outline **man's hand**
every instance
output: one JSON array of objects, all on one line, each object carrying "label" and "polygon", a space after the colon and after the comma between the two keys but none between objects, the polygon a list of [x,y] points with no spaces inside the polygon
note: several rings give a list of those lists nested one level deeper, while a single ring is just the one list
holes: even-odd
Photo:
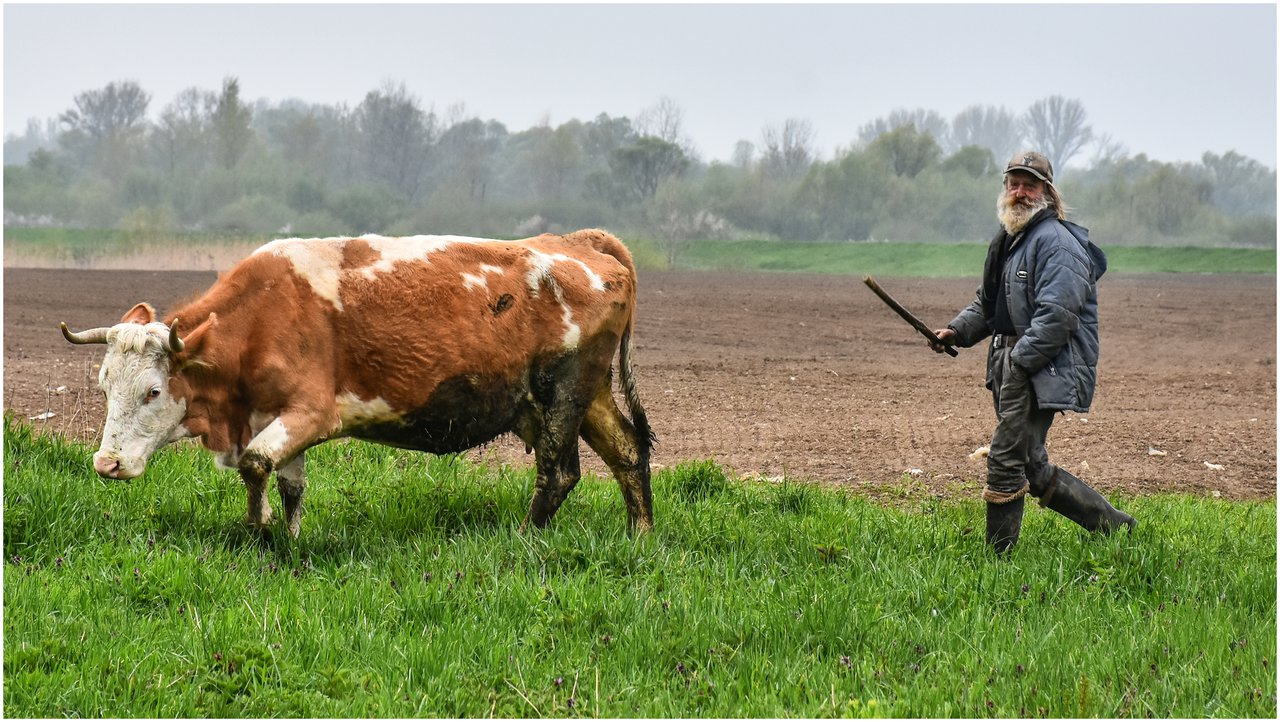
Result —
[{"label": "man's hand", "polygon": [[956,333],[953,329],[949,328],[938,329],[933,331],[941,343],[935,343],[932,341],[928,341],[929,346],[937,353],[943,353],[948,346],[955,346]]}]

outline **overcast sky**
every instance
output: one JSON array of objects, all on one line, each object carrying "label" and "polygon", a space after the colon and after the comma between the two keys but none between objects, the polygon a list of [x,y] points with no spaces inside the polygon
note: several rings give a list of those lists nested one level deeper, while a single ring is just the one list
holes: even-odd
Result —
[{"label": "overcast sky", "polygon": [[225,75],[239,77],[243,98],[356,104],[387,81],[399,83],[439,113],[460,102],[471,116],[500,121],[513,133],[538,124],[590,119],[601,113],[632,117],[666,95],[683,110],[686,133],[704,160],[727,160],[740,138],[759,143],[762,127],[796,117],[811,121],[823,157],[854,142],[859,127],[896,109],[929,108],[948,118],[972,104],[997,105],[1019,114],[1035,101],[1054,94],[1082,101],[1095,134],[1108,134],[1130,151],[1164,161],[1197,161],[1203,152],[1235,151],[1276,167],[1276,9],[1274,5],[649,5],[4,5],[4,132],[22,133],[28,118],[48,119],[71,107],[75,93],[133,79],[151,94],[152,118],[185,87],[218,90]]}]

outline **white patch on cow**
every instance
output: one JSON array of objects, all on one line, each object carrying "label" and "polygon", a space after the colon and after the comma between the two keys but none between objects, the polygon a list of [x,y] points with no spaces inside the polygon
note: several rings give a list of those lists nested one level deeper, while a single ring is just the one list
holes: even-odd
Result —
[{"label": "white patch on cow", "polygon": [[548,254],[535,250],[530,250],[530,269],[526,274],[526,281],[534,295],[537,295],[540,285],[545,280],[554,287],[559,286],[551,270],[556,262],[570,262],[578,265],[588,277],[590,287],[594,290],[601,291],[605,289],[603,279],[581,260],[560,253]]},{"label": "white patch on cow", "polygon": [[375,234],[367,234],[359,238],[367,243],[379,254],[379,259],[360,270],[365,278],[372,280],[379,274],[391,272],[397,263],[405,261],[427,262],[430,254],[447,248],[452,244],[462,242],[474,242],[478,240],[455,236],[417,236],[397,238],[387,237]]},{"label": "white patch on cow", "polygon": [[371,400],[363,400],[351,392],[346,392],[336,398],[335,403],[341,423],[345,427],[398,420],[401,416],[392,409],[388,402],[379,397]]},{"label": "white patch on cow", "polygon": [[544,280],[554,288],[558,289],[558,285],[550,270],[556,260],[551,256],[535,250],[529,250],[529,269],[525,275],[526,282],[533,296],[537,297]]},{"label": "white patch on cow", "polygon": [[569,306],[560,299],[561,294],[557,288],[557,297],[561,304],[564,313],[563,320],[566,326],[566,332],[564,338],[564,345],[566,349],[576,349],[580,340],[581,330],[579,326],[573,322],[572,312]]},{"label": "white patch on cow", "polygon": [[593,289],[604,290],[603,280],[581,261],[562,254],[548,254],[530,249],[529,270],[526,274],[526,282],[530,288],[532,295],[536,297],[543,282],[550,286],[563,311],[563,319],[566,329],[563,339],[564,347],[571,350],[577,348],[581,337],[581,328],[573,320],[572,308],[565,300],[563,290],[552,272],[552,268],[557,262],[568,261],[579,264],[587,275]]},{"label": "white patch on cow", "polygon": [[[342,271],[344,245],[350,239],[341,237],[303,239],[299,238],[278,239],[265,244],[254,252],[281,256],[289,260],[298,276],[306,280],[316,294],[333,304],[336,309],[342,310],[341,285],[344,279],[356,274],[367,280],[375,280],[378,275],[393,272],[397,264],[403,262],[427,263],[431,254],[444,250],[455,244],[489,243],[500,242],[490,239],[451,235],[423,235],[404,237],[388,237],[377,234],[366,234],[357,238],[368,244],[377,255],[377,260],[361,268]],[[468,288],[486,286],[483,275],[469,277],[464,273],[464,282]],[[485,264],[480,267],[482,274],[504,272],[499,267]]]},{"label": "white patch on cow", "polygon": [[283,257],[290,261],[296,274],[307,282],[315,293],[331,303],[339,310],[343,309],[340,293],[341,269],[343,250],[339,239],[294,239],[275,240],[257,249],[254,254],[264,253]]},{"label": "white patch on cow", "polygon": [[247,447],[245,451],[255,451],[263,454],[273,460],[280,460],[282,452],[289,443],[289,433],[283,421],[279,418],[275,418],[260,432],[256,434]]},{"label": "white patch on cow", "polygon": [[277,416],[257,411],[253,411],[250,415],[249,422],[251,434],[255,436],[262,432]]},{"label": "white patch on cow", "polygon": [[496,275],[503,275],[505,271],[503,268],[489,264],[481,264],[479,267],[479,274],[463,272],[461,274],[464,283],[464,287],[469,290],[477,288],[487,289],[487,276],[491,274]]}]

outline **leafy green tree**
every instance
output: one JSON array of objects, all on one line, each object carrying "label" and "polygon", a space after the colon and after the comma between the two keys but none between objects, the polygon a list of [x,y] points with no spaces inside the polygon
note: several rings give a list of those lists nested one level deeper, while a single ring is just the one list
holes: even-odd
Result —
[{"label": "leafy green tree", "polygon": [[901,180],[890,167],[883,154],[869,150],[863,151],[849,151],[827,163],[816,164],[806,178],[797,196],[797,204],[804,210],[812,228],[806,235],[817,238],[840,240],[865,240],[871,237],[873,228],[885,217],[885,207]]},{"label": "leafy green tree", "polygon": [[973,178],[991,177],[1003,168],[997,166],[996,160],[990,149],[977,145],[968,145],[959,149],[940,164],[940,170],[947,172],[962,172]]},{"label": "leafy green tree", "polygon": [[111,82],[102,89],[85,91],[76,95],[73,100],[74,107],[58,116],[66,131],[59,136],[59,144],[79,160],[81,167],[90,168],[113,178],[120,178],[131,164],[136,163],[146,128],[146,113],[151,97],[134,81]]},{"label": "leafy green tree", "polygon": [[660,184],[665,180],[682,175],[689,168],[689,160],[680,146],[653,136],[643,136],[630,145],[615,150],[610,160],[610,166],[614,183],[625,197],[643,201],[653,198]]},{"label": "leafy green tree", "polygon": [[571,120],[555,128],[545,123],[521,132],[510,134],[504,145],[498,152],[498,166],[507,170],[501,175],[504,188],[502,197],[515,202],[532,202],[540,211],[559,202],[581,199],[585,186],[585,179],[591,169],[584,147],[588,127],[579,120]]},{"label": "leafy green tree", "polygon": [[607,171],[615,151],[634,142],[638,137],[629,119],[625,117],[614,118],[602,113],[594,119],[584,124],[582,146],[585,162],[590,170],[599,171]]},{"label": "leafy green tree", "polygon": [[240,91],[238,79],[231,77],[224,79],[221,91],[217,97],[210,120],[214,141],[215,155],[221,167],[228,170],[234,169],[250,146],[254,136],[251,126],[252,120],[252,110],[240,100]]},{"label": "leafy green tree", "polygon": [[1154,173],[1141,179],[1134,187],[1135,213],[1139,221],[1167,236],[1178,235],[1199,212],[1210,196],[1211,190],[1207,183],[1199,182],[1181,172],[1173,164],[1161,164]]},{"label": "leafy green tree", "polygon": [[937,163],[941,153],[941,149],[932,134],[919,132],[914,125],[909,124],[884,133],[879,136],[868,146],[867,151],[884,159],[895,175],[910,178],[914,177],[927,168]]},{"label": "leafy green tree", "polygon": [[354,187],[336,195],[330,206],[333,213],[343,226],[334,232],[357,234],[373,232],[380,233],[386,230],[399,216],[402,210],[399,200],[382,188],[376,187]]},{"label": "leafy green tree", "polygon": [[446,187],[452,188],[454,193],[473,201],[484,202],[488,187],[494,176],[493,160],[508,135],[505,126],[495,121],[484,122],[477,117],[452,124],[442,133],[437,144],[437,150],[442,183]]}]

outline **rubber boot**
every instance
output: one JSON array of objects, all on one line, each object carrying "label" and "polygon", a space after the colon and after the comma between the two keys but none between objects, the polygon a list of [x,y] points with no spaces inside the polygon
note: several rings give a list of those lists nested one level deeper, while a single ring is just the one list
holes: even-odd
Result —
[{"label": "rubber boot", "polygon": [[1064,469],[1055,466],[1052,479],[1048,489],[1040,499],[1040,505],[1059,513],[1090,531],[1108,534],[1122,526],[1126,526],[1130,532],[1137,526],[1137,521],[1131,516],[1114,508],[1103,496],[1080,479]]},{"label": "rubber boot", "polygon": [[1016,543],[1019,537],[1025,506],[1025,496],[1020,496],[1015,500],[1004,503],[987,503],[986,514],[986,539],[998,555],[1003,555],[1009,552]]}]

